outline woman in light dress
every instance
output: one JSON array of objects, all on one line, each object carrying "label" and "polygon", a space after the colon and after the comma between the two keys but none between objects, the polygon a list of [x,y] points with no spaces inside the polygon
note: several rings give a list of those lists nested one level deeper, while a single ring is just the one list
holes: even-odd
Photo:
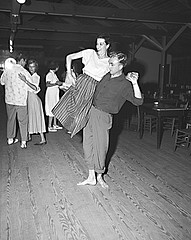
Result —
[{"label": "woman in light dress", "polygon": [[[76,53],[70,54],[66,57],[66,66],[67,72],[66,76],[67,82],[65,87],[67,88],[67,83],[71,83],[69,88],[56,105],[52,111],[56,117],[66,129],[70,132],[72,137],[85,127],[87,122],[95,88],[97,84],[102,78],[105,74],[109,72],[108,53],[110,46],[110,39],[108,35],[104,34],[99,34],[96,39],[96,50],[92,49],[86,49]],[[72,73],[72,61],[81,58],[84,65],[83,72],[84,73],[79,75],[76,79]]]},{"label": "woman in light dress", "polygon": [[59,68],[59,66],[57,62],[52,61],[50,64],[49,71],[46,76],[46,88],[47,86],[45,97],[45,108],[46,114],[48,117],[48,131],[51,132],[55,132],[59,129],[62,129],[62,127],[58,126],[56,117],[53,115],[52,110],[54,106],[58,103],[59,99],[59,90],[60,92],[59,86],[63,85],[62,84],[61,80],[60,82],[56,74]]},{"label": "woman in light dress", "polygon": [[38,91],[34,92],[28,92],[28,111],[29,121],[28,126],[29,140],[31,140],[31,135],[39,133],[41,138],[40,142],[35,144],[36,145],[41,145],[46,144],[46,141],[44,133],[46,132],[46,127],[45,123],[44,114],[43,108],[41,100],[38,96],[37,94],[40,90],[39,85],[40,81],[40,77],[37,73],[38,65],[37,61],[32,59],[28,61],[28,69],[31,74],[32,79],[32,83],[38,87]]}]

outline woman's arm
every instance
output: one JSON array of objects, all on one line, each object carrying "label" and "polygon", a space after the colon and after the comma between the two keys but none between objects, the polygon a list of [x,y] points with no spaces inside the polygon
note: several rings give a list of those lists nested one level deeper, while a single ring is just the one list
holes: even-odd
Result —
[{"label": "woman's arm", "polygon": [[50,87],[63,85],[62,84],[61,80],[60,82],[56,75],[51,73],[50,71],[46,76],[46,87]]},{"label": "woman's arm", "polygon": [[27,79],[24,74],[20,73],[18,74],[20,79],[24,82],[26,83],[24,84],[26,84],[32,89],[35,91],[39,90],[38,89],[37,86],[33,84],[29,81]]},{"label": "woman's arm", "polygon": [[1,76],[0,79],[0,83],[1,85],[5,85],[5,80],[6,76],[5,71],[4,71]]},{"label": "woman's arm", "polygon": [[83,57],[82,51],[79,52],[70,54],[66,56],[66,65],[67,73],[70,74],[71,74],[71,66],[72,60],[78,59]]},{"label": "woman's arm", "polygon": [[46,87],[52,87],[57,85],[60,86],[62,85],[62,82],[60,81],[54,82],[56,83],[52,83],[48,81],[46,83]]},{"label": "woman's arm", "polygon": [[72,60],[78,59],[83,57],[82,51],[79,52],[67,55],[66,60],[66,67],[67,71],[66,73],[66,77],[71,84],[75,85],[76,76],[75,78],[73,74],[72,75],[72,70],[71,68],[72,64]]}]

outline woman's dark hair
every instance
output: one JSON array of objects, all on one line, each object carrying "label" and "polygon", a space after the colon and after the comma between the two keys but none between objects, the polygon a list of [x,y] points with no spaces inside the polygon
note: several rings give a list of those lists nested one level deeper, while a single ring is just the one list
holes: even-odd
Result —
[{"label": "woman's dark hair", "polygon": [[107,50],[108,54],[111,50],[111,46],[112,42],[110,35],[105,33],[100,33],[102,34],[97,35],[96,40],[99,38],[104,39],[106,44],[110,46],[109,47]]},{"label": "woman's dark hair", "polygon": [[52,70],[56,70],[54,69],[59,68],[59,66],[58,62],[54,61],[51,61],[49,65],[49,69]]},{"label": "woman's dark hair", "polygon": [[30,64],[35,64],[35,69],[37,72],[38,68],[38,62],[37,61],[33,59],[29,59],[27,64],[28,68]]},{"label": "woman's dark hair", "polygon": [[121,52],[111,52],[109,56],[110,58],[113,57],[117,57],[119,61],[119,63],[123,65],[124,68],[128,63],[128,59],[127,55]]},{"label": "woman's dark hair", "polygon": [[96,41],[99,37],[100,38],[104,39],[106,44],[108,45],[109,44],[110,46],[111,42],[111,39],[109,34],[103,33],[98,35],[97,34]]}]

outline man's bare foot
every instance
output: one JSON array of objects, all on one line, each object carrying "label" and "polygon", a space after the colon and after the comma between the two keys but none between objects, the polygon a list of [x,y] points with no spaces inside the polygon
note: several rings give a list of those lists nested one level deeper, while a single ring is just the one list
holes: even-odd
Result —
[{"label": "man's bare foot", "polygon": [[92,185],[92,186],[96,185],[96,179],[93,180],[87,179],[82,182],[77,183],[77,185],[81,186],[86,185]]},{"label": "man's bare foot", "polygon": [[109,188],[109,187],[102,177],[100,177],[97,179],[100,184],[102,188],[106,189]]}]

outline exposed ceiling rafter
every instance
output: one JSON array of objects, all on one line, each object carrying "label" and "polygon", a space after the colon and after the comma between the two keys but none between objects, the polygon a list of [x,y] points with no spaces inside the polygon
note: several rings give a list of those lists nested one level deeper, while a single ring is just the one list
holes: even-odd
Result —
[{"label": "exposed ceiling rafter", "polygon": [[[115,9],[99,7],[94,7],[80,6],[72,4],[66,4],[42,2],[32,1],[30,6],[24,4],[21,10],[21,13],[33,14],[52,15],[64,16],[73,17],[79,17],[103,19],[107,19],[119,21],[119,20],[128,21],[148,22],[158,23],[179,24],[185,24],[191,21],[191,14],[182,15],[162,13],[158,16],[156,13],[137,10],[135,11],[127,9]],[[4,1],[1,7],[0,11],[10,12],[8,1]]]},{"label": "exposed ceiling rafter", "polygon": [[184,5],[188,8],[191,9],[191,5],[189,0],[176,0],[178,1]]},{"label": "exposed ceiling rafter", "polygon": [[[69,45],[79,47],[78,44],[85,47],[89,45],[93,47],[95,36],[101,32],[109,32],[112,38],[120,47],[127,47],[132,43],[137,44],[144,35],[148,37],[150,41],[144,41],[144,47],[151,46],[151,48],[156,49],[152,42],[159,46],[161,41],[162,37],[166,37],[168,43],[174,37],[179,30],[187,24],[188,28],[182,32],[180,37],[177,38],[176,43],[169,49],[174,53],[174,47],[176,52],[180,49],[175,47],[177,44],[185,50],[180,52],[189,52],[191,37],[191,17],[190,4],[188,0],[178,0],[174,1],[168,0],[164,1],[158,0],[120,0],[116,1],[112,0],[56,0],[28,0],[19,11],[19,17],[13,18],[12,15],[13,9],[12,2],[17,0],[8,0],[4,1],[0,1],[0,31],[1,35],[0,44],[8,44],[7,32],[14,29],[17,30],[15,41],[16,45],[26,44],[33,46],[44,45],[44,48],[63,49],[64,44],[69,52]],[[156,48],[160,51],[160,47]]]}]

